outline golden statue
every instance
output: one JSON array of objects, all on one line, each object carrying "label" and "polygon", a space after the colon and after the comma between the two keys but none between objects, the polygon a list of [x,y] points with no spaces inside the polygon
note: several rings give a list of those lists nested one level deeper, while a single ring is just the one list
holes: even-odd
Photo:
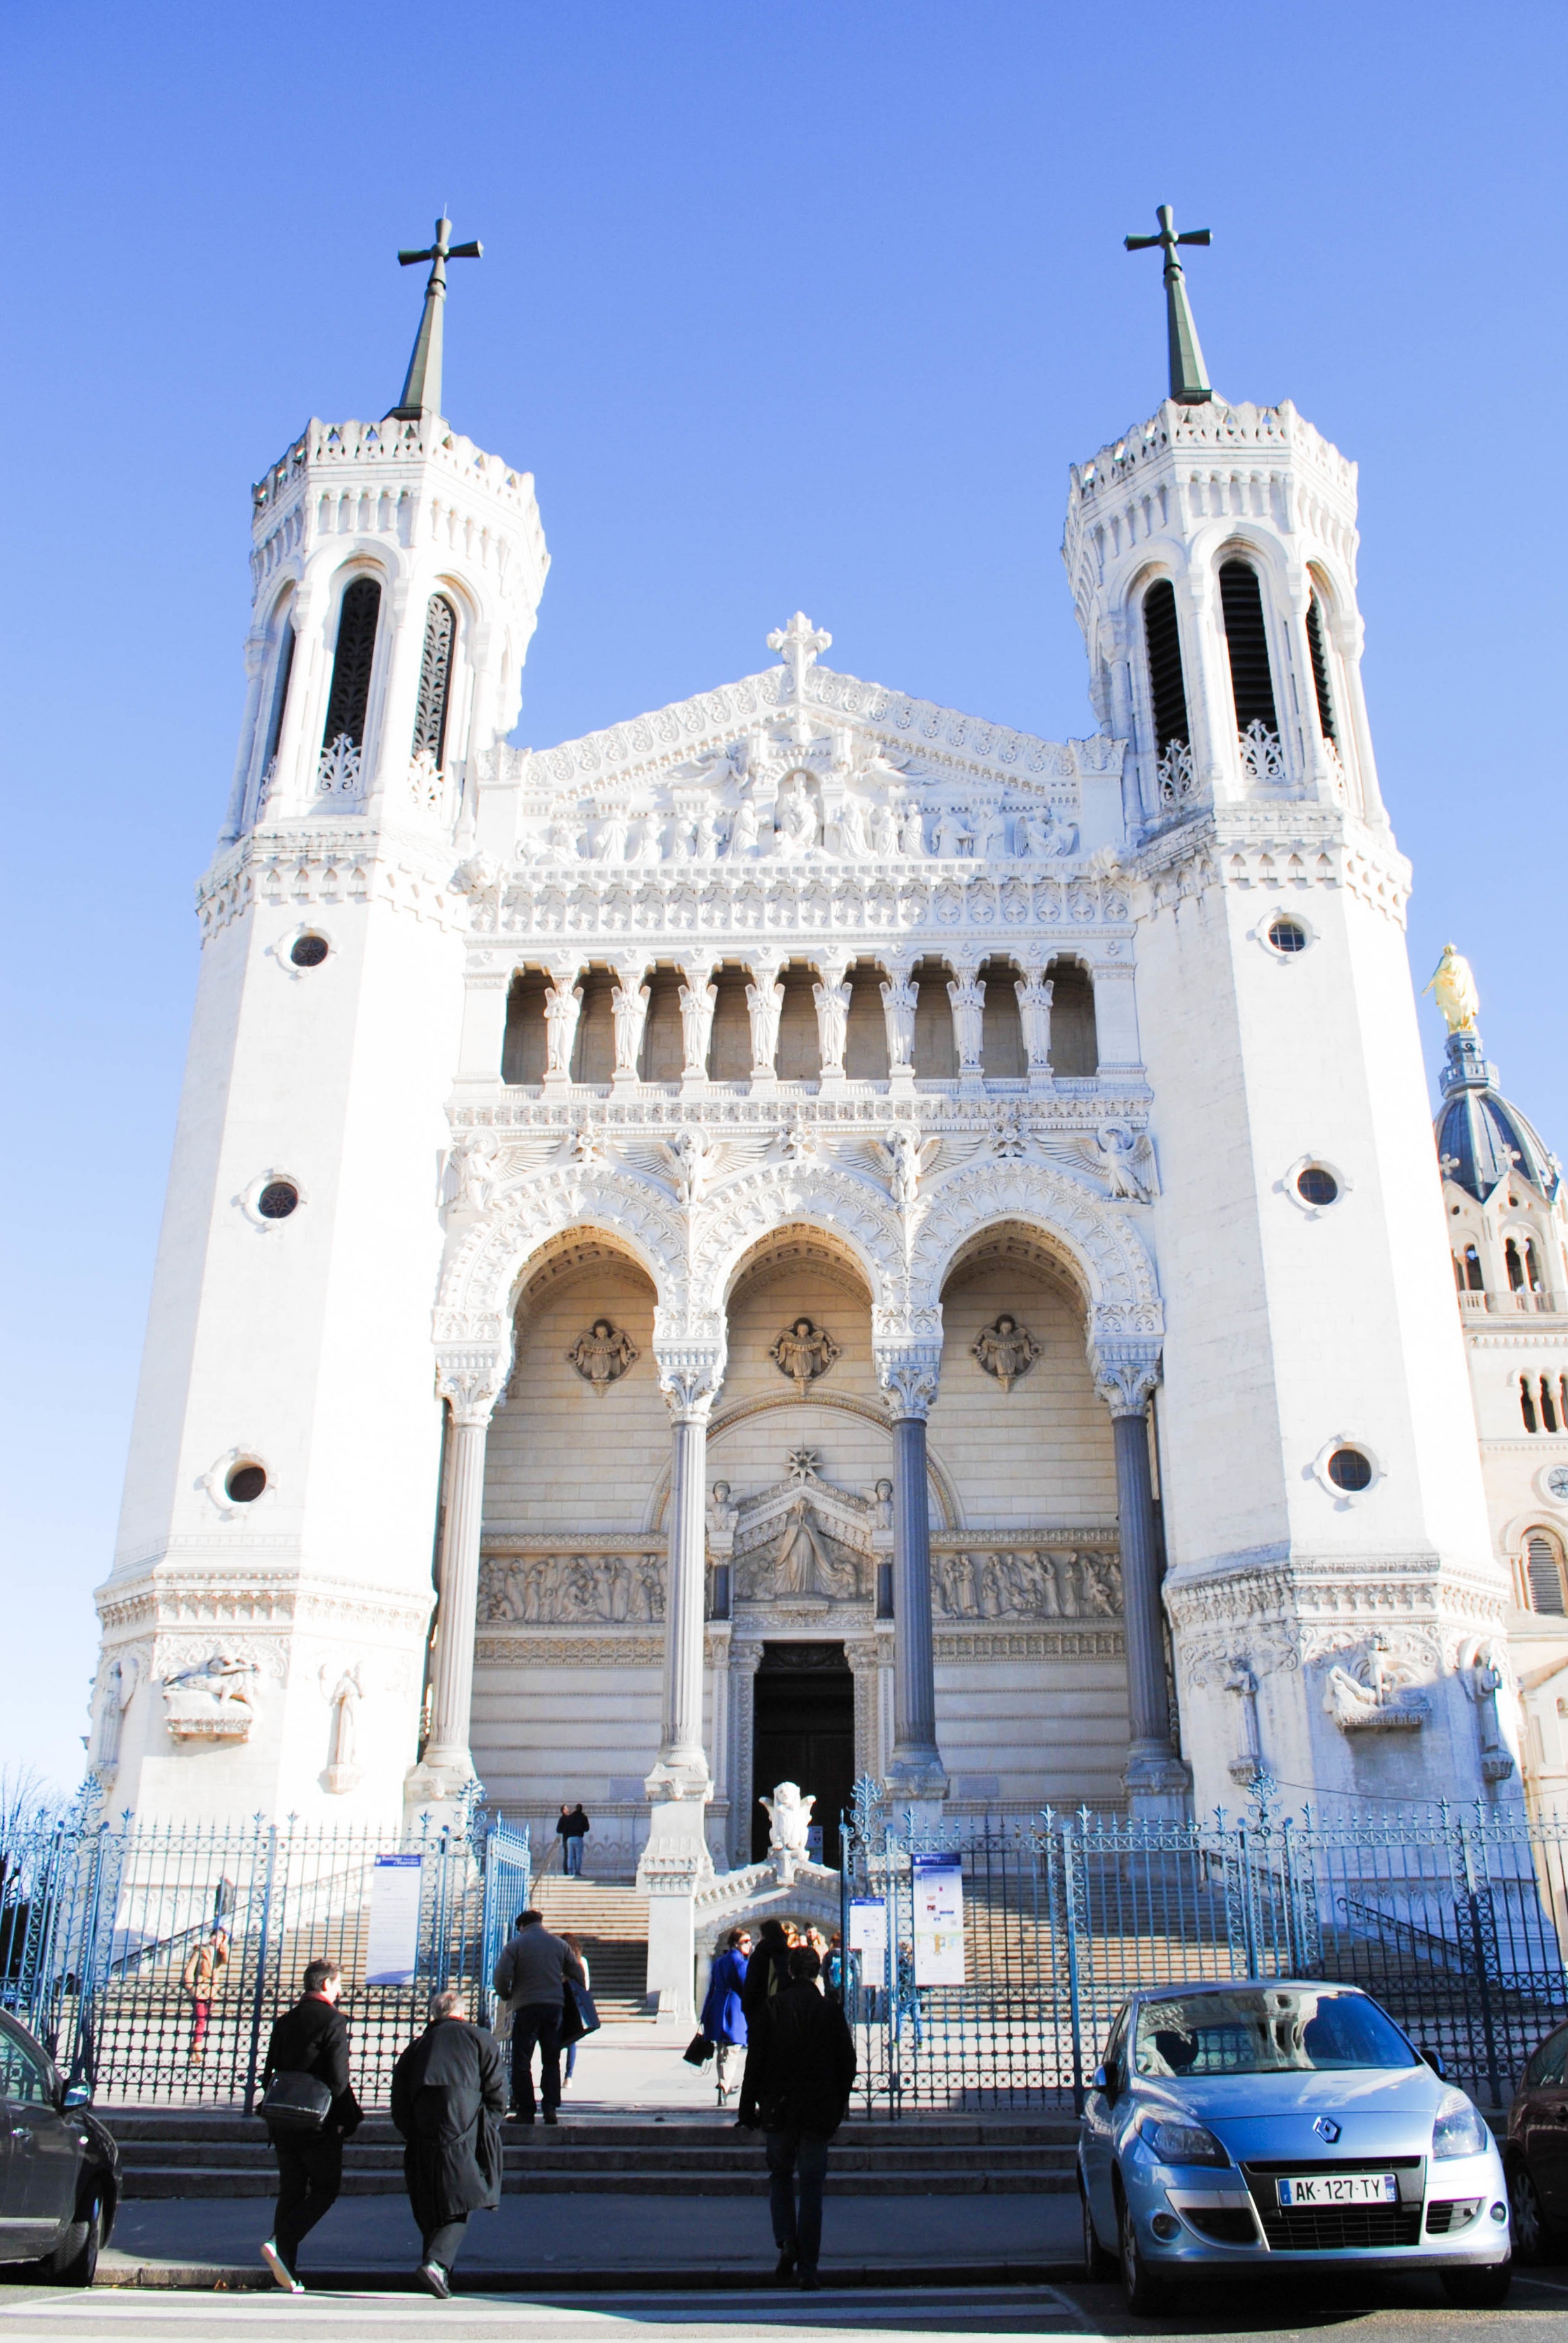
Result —
[{"label": "golden statue", "polygon": [[1452,941],[1444,945],[1442,957],[1425,990],[1432,992],[1451,1032],[1474,1032],[1480,998],[1471,966]]}]

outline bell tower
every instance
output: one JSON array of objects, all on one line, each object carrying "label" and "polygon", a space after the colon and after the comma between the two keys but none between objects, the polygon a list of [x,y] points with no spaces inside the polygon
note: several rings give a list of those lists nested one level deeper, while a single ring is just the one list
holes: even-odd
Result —
[{"label": "bell tower", "polygon": [[478,763],[512,726],[548,559],[530,477],[453,431],[441,411],[446,264],[480,250],[453,244],[444,217],[430,247],[399,258],[431,263],[421,325],[400,400],[379,422],[312,422],[252,490],[253,623],[246,645],[249,686],[226,816],[214,862],[197,888],[203,956],[113,1572],[98,1595],[105,1641],[95,1699],[92,1761],[116,1807],[171,1818],[252,1812],[397,1825],[417,1730],[429,1619],[442,1431],[429,1318],[442,1239],[438,1175],[463,1011],[464,861],[477,837]]},{"label": "bell tower", "polygon": [[1162,1190],[1151,1214],[1168,1326],[1156,1412],[1167,1576],[1183,1738],[1201,1814],[1270,1773],[1292,1802],[1311,1785],[1353,1799],[1471,1796],[1483,1790],[1475,1705],[1464,1694],[1475,1636],[1501,1635],[1505,1592],[1491,1552],[1404,938],[1408,880],[1380,796],[1361,681],[1355,468],[1291,406],[1232,405],[1210,387],[1177,248],[1208,234],[1178,236],[1167,207],[1156,236],[1127,240],[1164,251],[1171,386],[1157,412],[1071,470],[1064,552],[1102,729],[1126,740],[1122,850],[1137,907],[1137,1000]]}]

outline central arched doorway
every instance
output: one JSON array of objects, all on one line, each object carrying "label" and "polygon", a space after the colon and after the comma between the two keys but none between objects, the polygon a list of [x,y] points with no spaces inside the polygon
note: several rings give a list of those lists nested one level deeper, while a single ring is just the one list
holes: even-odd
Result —
[{"label": "central arched doorway", "polygon": [[812,1824],[821,1831],[819,1861],[836,1866],[839,1858],[839,1816],[849,1805],[855,1773],[854,1680],[842,1641],[765,1641],[753,1687],[753,1759],[756,1791],[750,1849],[751,1861],[762,1861],[768,1854],[769,1824],[759,1799],[781,1782],[791,1781],[816,1798]]}]

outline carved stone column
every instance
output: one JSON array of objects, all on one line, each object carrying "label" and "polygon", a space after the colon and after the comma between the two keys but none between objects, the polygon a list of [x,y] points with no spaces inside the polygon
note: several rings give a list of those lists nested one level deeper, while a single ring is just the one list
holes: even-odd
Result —
[{"label": "carved stone column", "polygon": [[971,964],[946,985],[951,1005],[960,1088],[970,1091],[980,1085],[983,1071],[983,1010],[986,988]]},{"label": "carved stone column", "polygon": [[763,1654],[763,1644],[747,1640],[731,1643],[729,1669],[730,1713],[730,1861],[733,1867],[743,1867],[750,1862],[752,1824],[756,1809],[755,1759],[755,1680]]},{"label": "carved stone column", "polygon": [[949,1787],[936,1738],[926,1421],[940,1383],[940,1342],[930,1342],[876,1345],[877,1377],[885,1393],[893,1433],[893,1566],[895,1628],[895,1711],[894,1746],[888,1776],[890,1795],[902,1803],[940,1800]]},{"label": "carved stone column", "polygon": [[917,988],[911,980],[910,963],[906,956],[890,963],[890,977],[879,986],[884,1012],[890,1069],[890,1095],[912,1095],[914,1081],[913,1055]]},{"label": "carved stone column", "polygon": [[719,990],[711,980],[709,964],[704,961],[688,961],[681,964],[682,981],[679,993],[683,1043],[683,1091],[704,1089],[708,1081],[708,1057]]},{"label": "carved stone column", "polygon": [[649,2007],[661,2017],[689,2026],[692,2016],[695,1892],[714,1869],[706,1838],[706,1815],[713,1787],[703,1741],[702,1716],[706,1558],[706,1434],[709,1417],[722,1380],[726,1357],[722,1342],[699,1341],[655,1346],[660,1383],[672,1419],[673,1449],[668,1514],[668,1554],[662,1725],[658,1758],[645,1785],[651,1806],[649,1836],[638,1865],[638,1885],[650,1898],[647,1985]]},{"label": "carved stone column", "polygon": [[638,1082],[638,1064],[651,990],[642,980],[642,963],[627,961],[618,965],[616,984],[611,995],[615,1051],[613,1087],[617,1089],[635,1088]]},{"label": "carved stone column", "polygon": [[1173,1754],[1165,1660],[1163,1622],[1149,1451],[1148,1401],[1160,1378],[1159,1347],[1154,1342],[1095,1342],[1091,1354],[1097,1391],[1111,1409],[1115,1445],[1131,1743],[1124,1780],[1133,1816],[1176,1820],[1185,1815],[1191,1770]]},{"label": "carved stone column", "polygon": [[546,1046],[545,1090],[558,1091],[569,1086],[575,1037],[583,995],[583,987],[576,981],[577,968],[562,963],[551,970],[551,985],[545,997]]},{"label": "carved stone column", "polygon": [[1054,986],[1038,967],[1030,970],[1025,979],[1015,980],[1014,989],[1018,1000],[1031,1089],[1046,1087],[1052,1081],[1050,1051],[1050,1021]]},{"label": "carved stone column", "polygon": [[455,1797],[475,1775],[469,1746],[472,1686],[487,1426],[510,1368],[507,1353],[456,1351],[437,1356],[437,1390],[450,1409],[446,1479],[447,1503],[441,1553],[435,1647],[432,1664],[430,1724],[424,1752],[406,1783],[406,1805]]},{"label": "carved stone column", "polygon": [[820,980],[812,986],[817,1016],[820,1061],[820,1087],[825,1090],[841,1088],[845,1079],[844,1063],[851,988],[846,980],[848,961],[824,959],[819,961]]},{"label": "carved stone column", "polygon": [[753,1061],[750,1079],[752,1092],[771,1092],[776,1080],[776,1057],[785,988],[779,977],[779,960],[772,959],[753,961],[751,980],[746,989]]}]

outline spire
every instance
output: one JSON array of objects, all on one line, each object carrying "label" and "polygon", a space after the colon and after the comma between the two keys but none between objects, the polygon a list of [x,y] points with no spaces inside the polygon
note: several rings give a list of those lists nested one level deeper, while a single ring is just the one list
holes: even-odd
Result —
[{"label": "spire", "polygon": [[1193,317],[1187,298],[1184,272],[1175,252],[1179,245],[1209,246],[1211,231],[1188,231],[1178,235],[1174,228],[1172,207],[1164,204],[1156,210],[1161,231],[1157,236],[1128,236],[1123,241],[1128,251],[1160,246],[1165,254],[1164,280],[1167,300],[1171,398],[1181,404],[1201,404],[1212,398]]},{"label": "spire", "polygon": [[427,261],[433,263],[426,289],[424,309],[400,399],[385,419],[417,419],[425,413],[441,412],[444,311],[446,297],[445,263],[450,258],[481,258],[483,246],[477,240],[453,246],[450,243],[451,220],[444,216],[437,221],[434,246],[419,250],[399,250],[397,256],[402,266]]}]

